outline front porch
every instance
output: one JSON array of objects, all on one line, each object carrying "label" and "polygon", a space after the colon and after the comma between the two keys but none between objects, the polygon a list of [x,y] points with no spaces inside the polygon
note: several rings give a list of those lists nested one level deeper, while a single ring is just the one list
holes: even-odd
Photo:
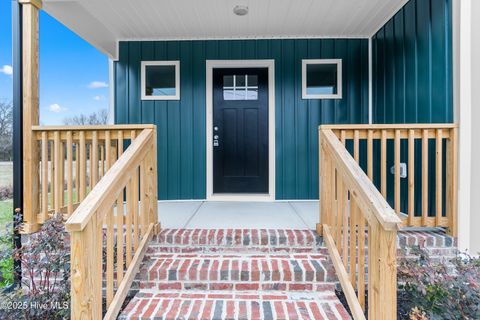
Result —
[{"label": "front porch", "polygon": [[[458,124],[453,122],[450,17],[450,2],[400,1],[378,7],[378,2],[369,0],[346,27],[338,23],[349,16],[353,7],[345,3],[331,18],[332,31],[322,23],[319,30],[306,23],[302,32],[318,32],[319,37],[305,38],[289,33],[297,23],[289,18],[288,39],[281,37],[283,28],[271,20],[276,36],[267,35],[265,25],[253,32],[245,21],[238,24],[245,39],[231,30],[228,40],[210,30],[202,36],[196,23],[184,25],[187,37],[151,39],[151,30],[132,23],[128,29],[124,21],[139,17],[137,10],[119,10],[112,16],[107,2],[45,1],[46,9],[116,60],[112,65],[112,107],[116,124],[107,126],[40,126],[38,122],[38,13],[43,3],[39,0],[21,0],[22,16],[16,16],[22,36],[16,48],[23,66],[17,65],[15,77],[24,81],[18,94],[23,133],[23,198],[17,209],[23,216],[23,233],[35,233],[53,214],[62,213],[71,239],[71,318],[150,318],[161,315],[174,320],[194,314],[193,318],[306,318],[349,319],[349,315],[334,293],[335,285],[341,285],[353,319],[395,319],[397,312],[397,248],[408,245],[431,245],[445,256],[455,247],[458,230]],[[290,18],[293,1],[284,0],[278,9]],[[132,288],[141,290],[127,308],[121,308]],[[269,10],[251,5],[259,11],[254,20],[260,25]],[[150,6],[161,6],[151,1],[136,7],[148,17]],[[442,39],[435,49],[440,56],[433,55],[430,37]],[[188,1],[168,6],[174,12],[184,8]],[[401,55],[390,52],[396,43],[403,43]],[[409,18],[419,24],[418,30],[406,28]],[[415,66],[415,80],[407,70],[413,62]],[[159,35],[164,30],[152,20]],[[116,5],[131,8],[127,0]],[[212,201],[221,199],[243,200],[236,202]],[[208,20],[198,24],[213,27]],[[314,6],[319,13],[325,13],[322,7]],[[226,27],[223,18],[215,22]],[[416,46],[408,46],[413,36]],[[402,35],[391,31],[403,29]],[[425,27],[435,22],[436,28]]]},{"label": "front porch", "polygon": [[315,230],[318,219],[319,206],[318,201],[245,202],[218,202],[196,201],[160,201],[158,204],[158,214],[163,228],[173,229],[280,229]]}]

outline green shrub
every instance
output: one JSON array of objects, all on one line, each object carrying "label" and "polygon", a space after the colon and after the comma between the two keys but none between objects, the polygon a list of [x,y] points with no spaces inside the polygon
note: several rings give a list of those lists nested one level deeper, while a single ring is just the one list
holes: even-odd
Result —
[{"label": "green shrub", "polygon": [[32,235],[28,242],[20,249],[13,251],[14,256],[21,261],[22,269],[22,287],[9,292],[0,294],[1,307],[0,314],[0,319],[64,319],[69,318],[70,312],[70,254],[62,216],[58,215],[45,222],[40,231]]},{"label": "green shrub", "polygon": [[398,270],[399,292],[400,307],[410,313],[410,319],[480,319],[480,260],[464,254],[450,260],[432,260],[426,251],[416,248],[411,251],[416,257],[400,257]]}]

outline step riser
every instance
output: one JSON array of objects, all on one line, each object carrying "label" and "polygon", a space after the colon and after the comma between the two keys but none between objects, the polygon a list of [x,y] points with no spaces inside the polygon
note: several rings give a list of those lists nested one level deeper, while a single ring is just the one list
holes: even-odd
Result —
[{"label": "step riser", "polygon": [[236,247],[307,247],[313,248],[322,245],[322,240],[313,231],[307,230],[289,230],[245,229],[241,230],[225,229],[210,230],[206,229],[168,229],[161,232],[158,236],[154,237],[153,242],[169,245],[205,246]]},{"label": "step riser", "polygon": [[226,282],[218,283],[194,282],[167,282],[163,283],[139,283],[139,289],[154,289],[160,291],[178,290],[191,291],[196,291],[201,290],[217,292],[222,291],[242,291],[246,292],[250,291],[255,292],[260,290],[265,291],[278,291],[301,292],[308,291],[321,292],[334,290],[336,285],[335,283],[313,283],[315,282],[307,283],[277,283],[273,282],[267,283],[254,282],[244,283],[230,283]]},{"label": "step riser", "polygon": [[143,267],[140,272],[139,283],[139,288],[154,288],[158,290],[269,290],[317,291],[322,288],[321,284],[337,282],[334,269],[327,256],[321,255],[295,255],[277,256],[273,255],[263,256],[254,255],[244,256],[220,255],[168,255],[161,258],[152,259],[147,267]]},{"label": "step riser", "polygon": [[349,319],[348,314],[334,294],[313,297],[293,298],[285,295],[267,294],[207,294],[203,293],[195,294],[183,294],[167,293],[142,296],[137,297],[124,311],[118,319],[248,319]]},{"label": "step riser", "polygon": [[176,245],[172,246],[158,245],[151,245],[146,252],[147,257],[165,253],[268,253],[279,254],[302,253],[315,253],[327,255],[328,251],[326,248],[320,247],[253,247],[249,247],[207,246],[196,247],[188,246],[180,246]]}]

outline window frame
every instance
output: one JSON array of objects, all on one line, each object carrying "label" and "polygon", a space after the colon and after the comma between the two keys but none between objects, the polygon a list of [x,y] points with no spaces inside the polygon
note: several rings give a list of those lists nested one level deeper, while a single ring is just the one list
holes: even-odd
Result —
[{"label": "window frame", "polygon": [[[141,100],[180,100],[180,60],[164,60],[162,61],[141,61]],[[175,95],[157,96],[150,95],[146,95],[146,68],[150,66],[175,66]]]},{"label": "window frame", "polygon": [[[343,82],[342,81],[343,77],[342,76],[342,59],[302,59],[302,99],[343,99],[342,86]],[[311,64],[337,64],[337,94],[307,94],[307,65]]]}]

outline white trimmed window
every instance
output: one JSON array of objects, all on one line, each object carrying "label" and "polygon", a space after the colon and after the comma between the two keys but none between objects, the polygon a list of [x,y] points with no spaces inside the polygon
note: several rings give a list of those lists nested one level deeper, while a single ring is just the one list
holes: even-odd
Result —
[{"label": "white trimmed window", "polygon": [[342,99],[342,59],[304,59],[302,62],[302,99]]},{"label": "white trimmed window", "polygon": [[141,61],[141,92],[142,100],[180,100],[180,61]]}]

